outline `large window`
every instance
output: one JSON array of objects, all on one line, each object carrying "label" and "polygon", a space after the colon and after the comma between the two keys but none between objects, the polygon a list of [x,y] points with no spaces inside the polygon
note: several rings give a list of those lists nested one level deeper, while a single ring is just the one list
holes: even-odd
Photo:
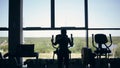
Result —
[{"label": "large window", "polygon": [[[50,28],[46,30],[47,29],[42,30],[41,28],[40,31],[25,31],[23,32],[24,36],[24,43],[31,43],[35,44],[35,50],[42,53],[54,51],[49,49],[53,47],[51,47],[51,36],[54,35],[58,34],[60,33],[60,29],[56,29],[56,28],[65,27],[85,27],[84,28],[79,30],[78,28],[77,30],[74,28],[70,28],[71,30],[68,29],[68,34],[69,38],[71,33],[72,33],[74,37],[75,47],[71,48],[71,50],[75,53],[79,52],[80,53],[82,47],[88,46],[87,45],[86,41],[91,49],[91,47],[93,48],[92,44],[91,40],[92,42],[91,36],[92,38],[92,34],[102,33],[107,35],[108,37],[110,33],[111,34],[113,39],[113,45],[112,50],[113,52],[113,48],[117,46],[115,45],[119,45],[119,38],[120,34],[119,27],[120,27],[119,23],[120,19],[120,16],[119,11],[120,13],[119,5],[120,7],[119,3],[120,1],[116,0],[88,0],[88,24],[88,28],[84,26],[86,25],[85,20],[85,5],[84,1],[86,0],[55,0],[55,6],[54,4],[55,13],[54,11],[55,17],[54,21],[55,19],[54,25],[55,23],[55,28],[51,28],[50,26],[51,24],[50,18],[51,20],[50,11],[50,7],[51,9],[50,2],[51,0],[47,1],[49,0],[44,1],[42,0],[39,1],[35,0],[34,2],[25,0],[24,3],[23,11],[24,15],[23,19],[24,27],[50,27]],[[118,30],[113,29],[115,28],[118,28]],[[119,50],[120,47],[117,47],[119,48],[115,50]],[[87,30],[88,30],[88,35],[87,37]],[[44,51],[45,47],[47,49]],[[109,29],[104,29],[104,28],[108,28]],[[29,29],[33,30],[31,28]],[[115,40],[118,39],[117,41]],[[44,6],[44,10],[43,8]],[[35,28],[34,30],[36,30]],[[39,30],[38,28],[37,30]],[[38,3],[35,3],[36,2]],[[33,4],[34,3],[36,4]],[[92,28],[94,29],[91,29]],[[115,51],[114,52],[115,54]]]},{"label": "large window", "polygon": [[[72,50],[75,54],[77,50],[80,53],[81,48],[88,45],[86,43],[88,40],[89,46],[92,46],[91,42],[91,38],[92,34],[101,33],[103,33],[107,35],[111,34],[113,39],[113,45],[118,45],[120,45],[119,41],[120,33],[120,23],[119,25],[120,19],[120,13],[119,15],[120,9],[120,1],[118,0],[88,0],[88,18],[88,23],[85,23],[85,5],[84,1],[87,1],[87,0],[54,0],[53,2],[55,1],[54,9],[55,9],[53,14],[50,13],[53,12],[51,5],[52,0],[23,0],[23,41],[26,44],[35,44],[35,51],[42,53],[47,53],[45,52],[52,53],[53,53],[53,49],[51,45],[51,37],[52,35],[56,35],[60,33],[60,27],[69,27],[68,30],[68,35],[70,38],[70,34],[73,34],[75,44],[73,48],[71,48],[71,52]],[[1,29],[1,28],[8,27],[8,1],[10,0],[0,0],[0,49],[2,51],[4,51],[4,48],[1,47],[1,45],[5,46],[8,45],[8,39],[9,27],[7,31],[7,29]],[[55,19],[51,19],[51,15],[54,15],[55,13]],[[83,28],[69,28],[71,27],[85,27]],[[24,27],[35,27],[27,29]],[[36,27],[48,27],[46,28],[38,28]],[[88,30],[87,28],[85,24],[88,24]],[[116,46],[119,48],[116,50],[120,51],[119,50],[120,47]],[[115,29],[113,28],[117,28],[117,30]],[[51,28],[54,27],[56,28]],[[52,17],[54,18],[54,16]],[[52,22],[50,21],[52,20]],[[52,50],[50,50],[51,48]],[[116,53],[118,54],[120,53]],[[54,21],[55,20],[55,23]],[[109,29],[106,29],[107,28]],[[3,45],[4,44],[6,45]]]}]

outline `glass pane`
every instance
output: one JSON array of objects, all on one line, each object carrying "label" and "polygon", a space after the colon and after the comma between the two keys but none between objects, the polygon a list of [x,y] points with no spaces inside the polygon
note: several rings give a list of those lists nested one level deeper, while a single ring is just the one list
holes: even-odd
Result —
[{"label": "glass pane", "polygon": [[36,52],[40,53],[40,57],[38,58],[51,58],[52,60],[52,54],[53,56],[52,52],[54,49],[51,44],[51,39],[52,35],[54,35],[60,32],[58,31],[24,31],[23,34],[24,40],[24,44],[34,44],[35,46],[35,50],[34,48],[35,52]]},{"label": "glass pane", "polygon": [[0,0],[0,27],[8,27],[8,0]]},{"label": "glass pane", "polygon": [[4,54],[8,52],[8,32],[6,31],[0,31],[0,51],[3,55]]},{"label": "glass pane", "polygon": [[[24,31],[23,33],[24,39],[24,43],[27,44],[35,44],[35,52],[39,52],[40,53],[40,57],[38,58],[51,58],[52,59],[54,49],[55,50],[52,46],[51,39],[53,34],[54,35],[54,39],[57,34],[60,34],[60,30],[52,30],[54,31],[48,30],[50,31],[47,30],[45,31]],[[75,58],[80,58],[80,52],[82,47],[86,45],[85,38],[85,31],[80,30],[82,31],[77,30],[73,31],[74,30],[68,30],[67,33],[68,37],[71,38],[71,34],[73,34],[74,42],[74,46],[71,48],[70,49],[72,52],[72,56],[70,57]]]},{"label": "glass pane", "polygon": [[55,26],[58,27],[85,27],[84,20],[84,0],[56,0],[55,3]]},{"label": "glass pane", "polygon": [[89,2],[88,1],[89,5],[89,9],[88,7],[89,16],[88,14],[89,18],[89,27],[94,28],[98,28],[96,27],[101,28],[111,28],[109,27],[114,28],[119,28],[120,26],[119,21],[120,23],[120,12],[119,14],[120,10],[120,3],[119,5],[120,1],[120,0],[88,0]]},{"label": "glass pane", "polygon": [[23,27],[50,27],[50,0],[23,0]]}]

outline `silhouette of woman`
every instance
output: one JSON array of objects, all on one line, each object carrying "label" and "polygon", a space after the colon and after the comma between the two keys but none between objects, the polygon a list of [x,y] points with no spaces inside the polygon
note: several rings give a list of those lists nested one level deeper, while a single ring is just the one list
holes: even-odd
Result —
[{"label": "silhouette of woman", "polygon": [[[64,67],[67,68],[69,67],[69,52],[68,45],[69,43],[71,48],[73,45],[73,37],[72,39],[68,38],[68,35],[67,37],[66,32],[67,34],[66,29],[62,28],[61,30],[61,34],[56,35],[55,41],[54,43],[52,38],[51,41],[54,46],[55,45],[59,44],[59,45],[57,53],[58,64],[58,68],[62,68],[62,66],[66,66]],[[62,65],[63,61],[65,65]]]}]

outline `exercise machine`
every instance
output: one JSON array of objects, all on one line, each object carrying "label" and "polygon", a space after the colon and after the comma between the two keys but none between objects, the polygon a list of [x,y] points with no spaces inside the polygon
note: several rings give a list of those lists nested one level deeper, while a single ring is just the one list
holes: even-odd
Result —
[{"label": "exercise machine", "polygon": [[[109,59],[109,55],[111,52],[110,48],[112,44],[112,41],[111,34],[109,34],[110,39],[110,43],[111,44],[107,45],[108,41],[107,36],[104,34],[94,34],[96,35],[92,34],[92,44],[95,49],[95,50],[93,53],[91,49],[87,47],[83,47],[81,51],[82,60],[83,66],[83,68],[88,68],[88,67],[92,68],[96,68],[97,65],[97,68],[99,68],[101,65],[102,56],[105,56],[105,60],[110,60]],[[108,62],[106,61],[106,65]],[[96,46],[95,44],[96,42]]]},{"label": "exercise machine", "polygon": [[[109,54],[111,53],[110,46],[112,45],[112,41],[111,34],[109,34],[110,40],[110,44],[108,45],[107,46],[108,40],[105,34],[96,34],[95,37],[93,33],[92,35],[92,43],[93,47],[97,48],[96,49],[94,52],[96,55],[98,60],[99,58],[100,60],[101,56],[105,56],[105,58],[109,58]],[[98,45],[96,46],[95,46],[94,41],[95,41],[95,43]]]}]

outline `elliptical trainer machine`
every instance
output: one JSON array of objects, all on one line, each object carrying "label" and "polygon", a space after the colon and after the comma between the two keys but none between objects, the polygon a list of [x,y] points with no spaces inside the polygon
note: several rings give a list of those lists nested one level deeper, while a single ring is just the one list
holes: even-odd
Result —
[{"label": "elliptical trainer machine", "polygon": [[[97,58],[97,59],[101,59],[101,56],[105,56],[105,58],[109,58],[109,53],[111,53],[110,46],[112,45],[112,41],[111,34],[109,34],[110,40],[110,44],[108,45],[107,46],[108,40],[105,34],[96,34],[94,38],[94,35],[92,33],[92,43],[93,47],[95,47],[97,49],[93,52],[96,54]],[[95,41],[95,43],[98,45],[96,46],[95,46],[94,41]],[[94,39],[95,39],[96,40],[94,40]],[[103,46],[104,46],[104,47],[103,48]]]},{"label": "elliptical trainer machine", "polygon": [[[94,46],[96,50],[95,50],[93,53],[91,49],[86,47],[82,48],[81,52],[82,60],[83,68],[89,68],[87,67],[94,68],[100,68],[101,64],[101,56],[105,56],[105,59],[108,60],[109,60],[109,53],[111,53],[110,46],[112,45],[112,41],[111,34],[109,34],[110,40],[110,44],[108,45],[107,46],[108,40],[105,34],[95,34],[95,37],[94,34],[92,34],[92,42],[93,48]],[[95,41],[96,45],[94,43]],[[106,64],[108,63],[107,61]]]}]

